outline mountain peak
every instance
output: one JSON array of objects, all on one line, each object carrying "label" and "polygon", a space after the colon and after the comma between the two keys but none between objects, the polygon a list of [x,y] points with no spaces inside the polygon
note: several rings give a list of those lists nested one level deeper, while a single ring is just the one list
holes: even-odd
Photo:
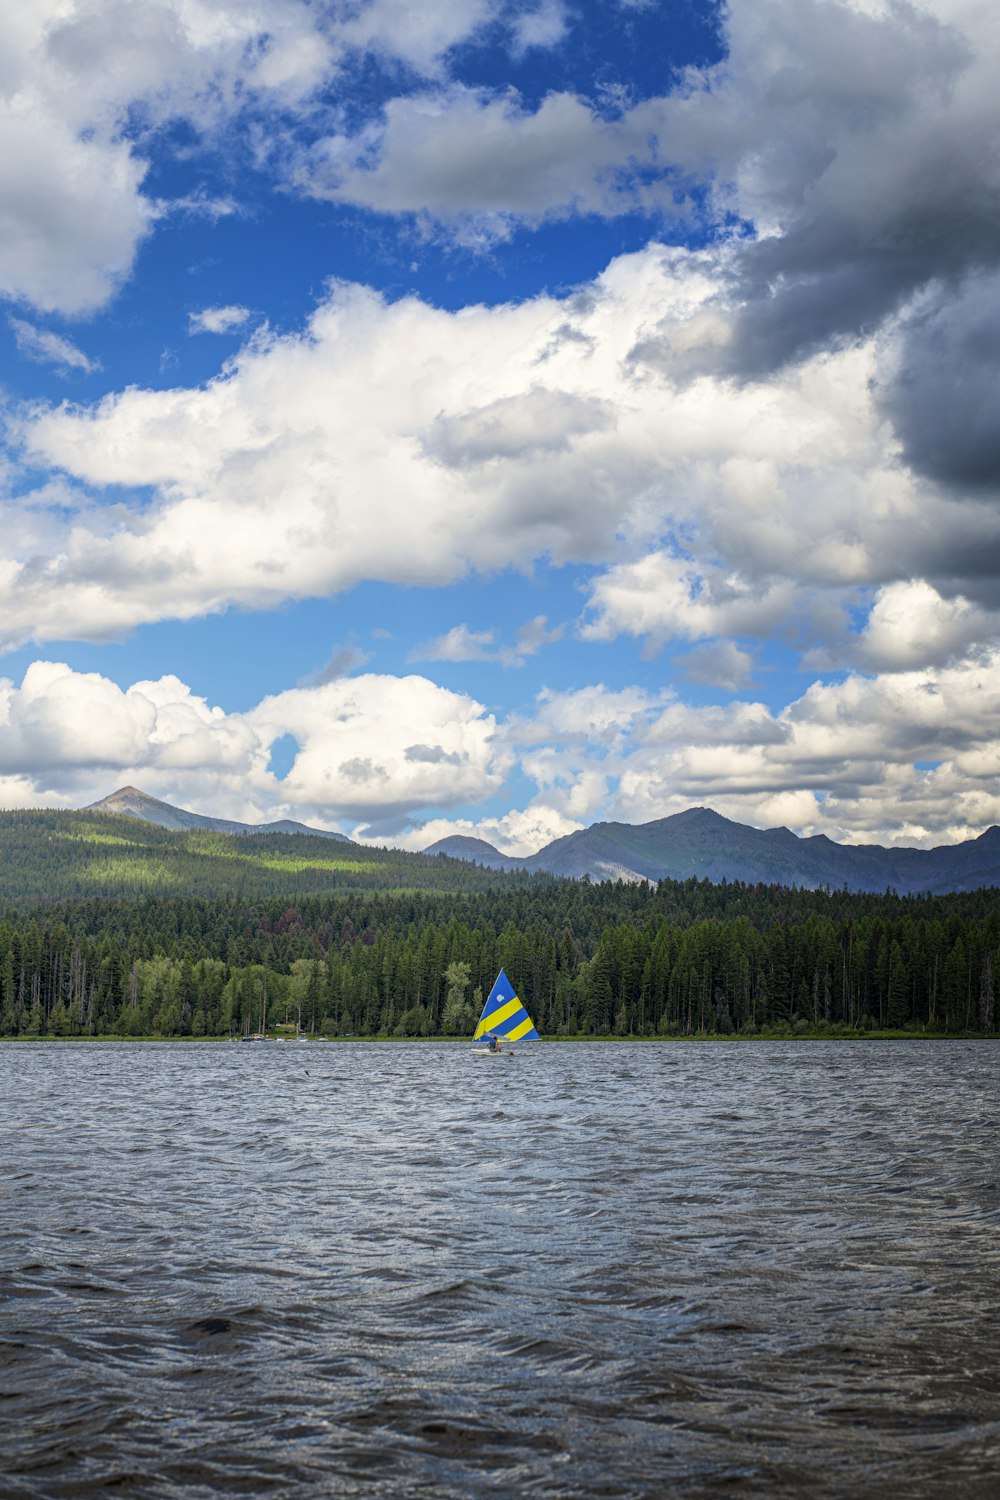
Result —
[{"label": "mountain peak", "polygon": [[506,870],[523,867],[523,861],[513,856],[504,855],[486,840],[466,835],[451,835],[434,842],[423,851],[427,855],[433,857],[440,854],[500,870]]},{"label": "mountain peak", "polygon": [[730,821],[714,810],[708,807],[698,805],[659,821],[681,824],[724,824]]},{"label": "mountain peak", "polygon": [[137,788],[131,785],[127,785],[120,788],[99,801],[89,805],[83,810],[88,811],[118,810],[125,804],[164,806],[168,805]]},{"label": "mountain peak", "polygon": [[236,835],[248,835],[272,832],[292,834],[307,834],[345,843],[353,842],[345,835],[338,832],[314,828],[289,820],[266,824],[254,824],[195,813],[174,806],[129,785],[121,788],[82,810],[96,813],[130,817],[172,830],[198,829]]}]

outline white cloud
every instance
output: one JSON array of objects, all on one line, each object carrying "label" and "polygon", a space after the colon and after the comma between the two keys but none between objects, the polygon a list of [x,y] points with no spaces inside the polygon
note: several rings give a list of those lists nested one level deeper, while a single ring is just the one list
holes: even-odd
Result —
[{"label": "white cloud", "polygon": [[[475,700],[419,677],[355,676],[294,689],[266,698],[247,713],[227,713],[196,696],[175,676],[136,683],[124,690],[98,673],[77,673],[63,663],[33,662],[19,685],[0,678],[0,789],[9,783],[18,805],[96,800],[124,781],[196,811],[249,820],[296,816],[333,823],[381,821],[383,828],[401,826],[424,807],[444,808],[485,799],[502,785],[513,758],[498,736],[496,723]],[[279,780],[268,769],[271,745],[290,734],[299,748],[287,776]]]},{"label": "white cloud", "polygon": [[432,92],[398,96],[387,103],[382,117],[365,124],[357,133],[327,136],[299,155],[293,177],[300,189],[316,197],[358,204],[381,213],[412,214],[460,226],[458,235],[474,244],[479,236],[505,237],[514,219],[534,224],[576,213],[610,216],[656,204],[663,211],[674,212],[673,193],[650,187],[623,169],[632,157],[649,164],[653,105],[641,104],[618,119],[606,119],[592,103],[569,92],[550,92],[535,110],[526,109],[515,90],[496,93],[456,84]]},{"label": "white cloud", "polygon": [[564,40],[570,27],[566,8],[561,0],[543,0],[535,9],[521,13],[516,19],[513,26],[514,49],[516,54],[522,54],[533,48],[550,48]]},{"label": "white cloud", "polygon": [[250,317],[250,309],[239,305],[224,305],[226,306],[209,307],[188,313],[189,327],[189,334],[209,333],[216,334],[226,334],[242,328]]},{"label": "white cloud", "polygon": [[410,661],[451,661],[455,662],[493,660],[496,654],[496,630],[473,631],[464,623],[451,628],[441,636],[429,640],[413,648],[409,655]]},{"label": "white cloud", "polygon": [[[699,212],[687,195],[694,183],[710,185],[707,215],[714,228],[727,224],[729,214],[754,223],[768,243],[746,257],[749,269],[773,287],[782,268],[787,275],[778,296],[796,305],[794,318],[751,330],[757,338],[792,339],[796,322],[807,347],[821,322],[828,334],[898,306],[897,290],[918,285],[957,260],[971,267],[987,240],[995,255],[998,173],[982,167],[981,142],[995,136],[1000,118],[992,80],[998,17],[989,0],[931,0],[867,7],[844,0],[730,0],[722,15],[727,57],[716,66],[689,69],[674,91],[630,104],[612,115],[573,93],[551,92],[532,110],[511,90],[478,90],[451,84],[430,93],[397,97],[353,135],[333,134],[300,159],[298,181],[309,191],[395,214],[410,213],[501,235],[512,218],[534,223],[575,212],[615,215],[636,210],[666,216]],[[566,10],[554,0],[517,20],[514,40],[521,45],[553,45],[566,31]],[[964,225],[960,232],[941,231],[946,217]]]},{"label": "white cloud", "polygon": [[513,742],[522,746],[555,744],[584,746],[587,752],[619,750],[626,744],[636,725],[645,721],[670,695],[665,692],[657,693],[638,686],[610,691],[603,683],[561,692],[544,689],[538,694],[536,712],[530,716],[515,716],[507,727]]},{"label": "white cloud", "polygon": [[953,659],[967,655],[971,648],[997,639],[1000,628],[1000,613],[977,608],[961,595],[947,599],[924,580],[902,580],[879,589],[854,651],[857,660],[871,669],[885,671],[918,669],[926,665],[942,665]]},{"label": "white cloud", "polygon": [[[652,220],[701,220],[704,232],[730,243],[731,255],[719,269],[733,315],[720,320],[710,305],[700,313],[687,348],[672,325],[661,339],[651,327],[642,352],[685,378],[711,370],[750,379],[867,335],[886,320],[907,314],[881,371],[880,400],[916,470],[960,488],[995,494],[1000,483],[1000,451],[992,402],[997,379],[997,269],[1000,257],[1000,96],[995,85],[1000,13],[992,0],[922,0],[861,4],[854,0],[729,0],[720,17],[727,56],[712,67],[689,68],[671,92],[633,102],[613,92],[594,99],[554,90],[530,108],[514,90],[473,88],[452,82],[389,100],[380,117],[291,151],[291,174],[302,191],[439,226],[473,248],[509,237],[514,226],[579,215],[645,214]],[[518,24],[559,29],[560,7],[545,5]],[[732,224],[752,225],[754,234],[732,236]]]},{"label": "white cloud", "polygon": [[102,305],[131,270],[137,247],[154,224],[158,211],[140,192],[147,167],[123,143],[97,137],[81,138],[70,124],[52,113],[48,105],[29,94],[0,102],[0,295],[28,301],[43,312],[87,313]]},{"label": "white cloud", "polygon": [[[0,14],[0,295],[30,302],[43,311],[86,314],[102,306],[130,273],[138,246],[169,206],[153,202],[143,191],[148,156],[157,128],[180,117],[205,139],[242,116],[304,121],[319,87],[333,79],[353,51],[374,50],[430,76],[439,76],[441,55],[451,46],[470,35],[493,14],[492,0],[439,0],[430,13],[397,0],[377,0],[333,12],[299,0],[266,0],[254,7],[223,0],[34,0],[31,4],[6,6]],[[232,206],[189,198],[176,205],[202,212],[229,211]]]},{"label": "white cloud", "polygon": [[[245,713],[228,713],[198,697],[174,676],[123,688],[96,673],[78,673],[59,663],[34,662],[19,685],[0,679],[0,792],[10,805],[80,805],[126,782],[193,810],[254,821],[289,816],[328,826],[341,824],[362,838],[419,848],[452,831],[477,835],[517,855],[600,818],[641,822],[704,803],[739,821],[850,840],[928,844],[967,837],[1000,820],[1000,650],[937,668],[816,683],[777,712],[753,701],[698,708],[662,692],[594,686],[567,693],[542,692],[532,713],[498,721],[473,699],[418,676],[363,675],[275,694]],[[467,810],[501,794],[515,765],[537,785],[525,807],[477,818]],[[298,749],[283,780],[268,769],[271,746],[288,735]]]},{"label": "white cloud", "polygon": [[6,7],[0,20],[0,52],[4,57],[0,111],[0,294],[29,301],[42,310],[87,314],[103,304],[131,269],[137,247],[155,223],[161,209],[141,192],[147,168],[141,147],[125,137],[124,127],[128,109],[143,105],[149,121],[179,113],[194,118],[203,112],[210,93],[217,100],[226,94],[225,78],[241,71],[243,51],[260,29],[245,12],[192,0],[154,0],[140,7],[95,0],[66,4],[39,0],[30,6]]},{"label": "white cloud", "polygon": [[496,0],[435,0],[434,6],[415,6],[411,0],[374,0],[369,4],[360,6],[335,23],[332,34],[340,48],[367,51],[403,61],[421,74],[432,77],[442,72],[442,61],[449,49],[470,38],[501,11],[502,5]]},{"label": "white cloud", "polygon": [[[632,822],[702,802],[746,823],[766,824],[773,818],[774,798],[793,799],[808,812],[788,819],[796,831],[864,841],[931,843],[966,837],[1000,819],[1000,651],[942,667],[870,677],[853,674],[841,683],[814,683],[801,698],[775,714],[761,705],[737,704],[725,709],[693,709],[671,705],[646,730],[645,743],[626,758],[614,803],[619,814]],[[936,771],[918,770],[914,762],[942,762]]]},{"label": "white cloud", "polygon": [[[838,841],[929,845],[964,839],[1000,820],[1000,650],[987,656],[925,671],[849,677],[841,683],[815,682],[803,695],[777,712],[752,701],[703,708],[639,690],[613,692],[599,686],[564,694],[542,694],[532,717],[511,719],[499,730],[519,752],[521,768],[538,786],[518,826],[508,818],[435,820],[422,843],[455,831],[485,838],[505,852],[525,855],[550,838],[595,821],[611,819],[640,823],[704,804],[737,821],[762,827],[788,826],[801,835],[823,833]],[[407,840],[411,847],[422,847],[420,831]],[[588,718],[599,732],[587,734]]]},{"label": "white cloud", "polygon": [[[622,632],[691,640],[768,631],[795,610],[813,612],[844,591],[962,567],[961,554],[981,558],[991,519],[937,498],[907,476],[872,394],[875,344],[820,357],[767,382],[740,386],[707,377],[679,386],[667,371],[627,358],[650,334],[683,343],[718,287],[719,253],[652,250],[620,259],[577,296],[449,313],[408,298],[391,304],[356,286],[336,286],[302,335],[259,334],[205,387],[160,391],[131,389],[97,404],[35,413],[22,429],[34,459],[63,469],[84,485],[125,487],[117,509],[82,511],[41,555],[7,553],[6,638],[104,638],[151,619],[188,618],[235,603],[257,607],[337,591],[363,579],[431,585],[541,557],[597,563],[625,554],[594,582],[586,635],[603,640]],[[153,505],[129,506],[127,487],[151,485],[158,491]],[[683,537],[683,558],[663,539]]]},{"label": "white cloud", "polygon": [[541,614],[517,628],[515,647],[507,649],[504,659],[508,665],[521,665],[526,658],[535,655],[546,646],[560,640],[564,633],[564,625],[549,626],[547,616]]},{"label": "white cloud", "polygon": [[38,791],[73,783],[105,771],[123,771],[139,766],[156,773],[195,771],[202,775],[219,766],[237,776],[250,772],[261,760],[261,747],[255,734],[236,716],[228,716],[196,696],[174,676],[135,684],[125,691],[98,673],[79,674],[61,663],[36,662],[27,669],[19,687],[6,679],[0,680],[0,772],[30,777]]},{"label": "white cloud", "polygon": [[101,368],[99,362],[91,360],[80,348],[69,339],[50,330],[41,329],[22,319],[11,317],[9,322],[14,334],[18,352],[36,362],[51,365],[64,374],[77,369],[87,374]]},{"label": "white cloud", "polygon": [[496,629],[473,631],[464,623],[454,627],[440,636],[415,647],[409,654],[410,661],[495,661],[506,667],[520,667],[546,645],[559,640],[563,633],[562,625],[549,629],[546,615],[538,615],[518,628],[514,646],[499,645]]},{"label": "white cloud", "polygon": [[435,818],[422,823],[394,837],[392,841],[396,846],[419,852],[441,839],[453,836],[476,837],[490,843],[501,852],[516,857],[526,857],[556,839],[576,831],[583,825],[552,808],[540,803],[530,805],[524,809],[513,809],[499,817],[485,817],[479,820],[464,818]]},{"label": "white cloud", "polygon": [[282,795],[295,804],[359,820],[403,820],[416,808],[429,805],[450,806],[481,800],[501,787],[512,759],[497,738],[495,721],[476,701],[417,676],[401,678],[364,674],[310,689],[295,689],[267,698],[246,717],[267,744],[289,732],[301,748],[282,785]]},{"label": "white cloud", "polygon": [[[170,205],[152,203],[142,185],[160,126],[183,118],[205,142],[238,123],[251,126],[261,161],[306,192],[454,225],[471,240],[506,233],[515,219],[533,223],[574,213],[690,216],[706,212],[712,229],[724,229],[731,213],[758,226],[759,242],[740,244],[736,268],[747,300],[734,365],[744,372],[822,347],[839,334],[871,326],[923,285],[995,264],[1000,180],[991,150],[1000,122],[993,75],[999,20],[989,0],[937,0],[864,7],[847,0],[731,0],[723,13],[727,58],[713,68],[689,70],[676,89],[617,109],[567,92],[551,92],[532,110],[513,92],[472,89],[448,76],[448,51],[499,18],[510,23],[514,49],[557,45],[566,35],[568,10],[556,0],[514,14],[498,0],[440,0],[430,9],[395,0],[323,9],[301,0],[268,0],[253,8],[225,0],[39,0],[31,6],[6,7],[0,26],[0,291],[47,309],[81,314],[102,305],[130,271],[138,245]],[[412,71],[424,85],[388,101],[382,116],[314,142],[320,97],[335,110],[350,97],[353,60],[358,51]]]},{"label": "white cloud", "polygon": [[738,574],[656,550],[633,563],[618,565],[596,579],[592,586],[590,608],[594,616],[580,629],[584,639],[605,640],[626,632],[660,641],[676,637],[695,640],[718,635],[753,635],[767,637],[789,616],[795,590],[789,579],[771,583],[761,589],[759,580],[742,578]]}]

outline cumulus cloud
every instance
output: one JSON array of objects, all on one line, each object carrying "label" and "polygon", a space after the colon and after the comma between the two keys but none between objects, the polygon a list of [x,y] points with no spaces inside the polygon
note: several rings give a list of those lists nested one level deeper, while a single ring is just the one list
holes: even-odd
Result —
[{"label": "cumulus cloud", "polygon": [[[29,666],[20,684],[0,678],[0,788],[9,783],[17,805],[95,800],[124,781],[194,809],[251,821],[293,815],[332,822],[404,824],[423,808],[446,808],[483,800],[502,785],[513,757],[498,737],[496,722],[475,700],[443,688],[422,677],[355,676],[294,689],[266,698],[247,713],[229,713],[197,696],[175,676],[136,683],[125,689],[97,673],[77,673],[63,663],[38,661]],[[290,736],[298,751],[285,777],[278,779],[269,768],[271,746]]]},{"label": "cumulus cloud", "polygon": [[[131,270],[137,247],[155,224],[161,208],[141,191],[148,166],[140,144],[125,135],[126,116],[138,110],[149,126],[176,113],[207,123],[206,109],[216,109],[245,66],[244,53],[260,35],[259,22],[235,6],[160,0],[140,7],[108,0],[80,0],[70,5],[43,0],[30,6],[6,7],[0,22],[0,53],[4,54],[0,122],[0,293],[30,302],[42,310],[87,314],[103,304]],[[295,28],[295,6],[285,5],[274,14],[278,51]]]},{"label": "cumulus cloud", "polygon": [[7,679],[0,680],[0,773],[30,777],[35,793],[90,781],[98,772],[120,772],[139,766],[161,776],[190,770],[206,776],[218,767],[237,776],[251,773],[260,762],[260,743],[254,733],[240,718],[211,707],[174,676],[139,682],[124,690],[98,673],[78,673],[61,663],[35,662],[28,668],[19,687]]},{"label": "cumulus cloud", "polygon": [[622,564],[597,577],[591,588],[590,617],[580,630],[585,639],[608,639],[622,633],[647,636],[654,642],[678,637],[692,639],[721,635],[754,635],[766,637],[774,633],[777,625],[788,617],[793,601],[794,588],[788,579],[772,583],[761,590],[759,581],[662,551],[654,551],[632,563]]},{"label": "cumulus cloud", "polygon": [[[725,237],[740,224],[723,271],[737,315],[719,342],[701,336],[689,365],[751,379],[877,329],[887,318],[907,314],[907,334],[895,378],[886,382],[883,398],[913,464],[925,473],[979,489],[999,483],[991,393],[996,379],[994,280],[1000,248],[1000,106],[994,80],[1000,17],[991,0],[923,0],[857,4],[850,0],[730,0],[722,16],[726,58],[710,67],[689,69],[672,91],[607,109],[604,102],[554,90],[531,108],[514,92],[454,85],[389,99],[382,114],[353,132],[329,135],[299,152],[294,172],[301,190],[383,212],[434,220],[471,242],[509,234],[512,225],[582,214],[701,218],[708,233]],[[521,18],[525,28],[559,23],[558,7],[544,7]]]},{"label": "cumulus cloud", "polygon": [[[899,466],[896,446],[873,395],[874,344],[817,358],[763,384],[741,385],[707,377],[678,385],[669,371],[628,361],[647,330],[670,321],[681,346],[717,290],[717,254],[653,249],[620,259],[579,295],[450,313],[408,297],[392,304],[357,286],[336,285],[301,335],[260,334],[237,355],[220,378],[194,389],[124,391],[95,405],[35,412],[21,429],[33,460],[56,466],[96,493],[113,486],[118,506],[82,510],[42,549],[7,554],[6,639],[104,638],[146,621],[332,593],[364,579],[432,585],[538,558],[601,564],[624,552],[594,583],[585,634],[600,640],[622,633],[691,640],[770,629],[783,611],[819,608],[812,596],[983,566],[983,507],[964,513],[919,485]],[[128,487],[154,486],[154,503],[129,504]]]},{"label": "cumulus cloud", "polygon": [[[750,304],[735,359],[772,362],[822,345],[833,331],[855,330],[898,304],[909,288],[995,255],[997,172],[983,169],[980,148],[1000,121],[991,82],[998,22],[990,0],[925,0],[864,6],[845,0],[731,0],[722,15],[726,58],[712,67],[690,68],[672,92],[635,101],[613,113],[576,94],[552,92],[531,109],[514,93],[451,85],[436,92],[398,96],[354,134],[330,135],[300,161],[300,183],[312,191],[387,212],[425,214],[443,221],[519,218],[530,222],[575,211],[613,215],[624,212],[695,213],[688,190],[708,183],[707,215],[714,228],[734,216],[757,227],[759,237],[742,245],[738,271]],[[555,0],[519,17],[515,32],[522,45],[559,40],[567,21]]]},{"label": "cumulus cloud", "polygon": [[76,370],[86,373],[91,373],[101,368],[99,362],[91,360],[80,348],[69,339],[50,330],[40,328],[22,319],[11,317],[9,323],[14,334],[18,352],[32,361],[53,366],[61,373],[66,374]]},{"label": "cumulus cloud", "polygon": [[[349,829],[356,837],[420,848],[452,831],[483,837],[509,853],[524,854],[591,821],[615,818],[637,823],[705,803],[740,821],[851,840],[927,844],[969,837],[1000,818],[1000,654],[996,649],[936,667],[814,682],[799,698],[776,710],[752,701],[698,707],[665,690],[589,688],[540,694],[531,711],[498,720],[473,699],[418,676],[363,675],[272,695],[245,713],[226,713],[171,676],[122,688],[97,673],[77,673],[61,663],[35,662],[19,684],[0,679],[0,793],[9,805],[80,805],[126,782],[195,810],[254,821],[287,816]],[[537,787],[527,804],[501,815],[471,812],[499,795],[515,767]],[[271,748],[279,742],[295,745],[294,761],[281,779],[270,768]]]},{"label": "cumulus cloud", "polygon": [[923,474],[975,490],[995,489],[1000,480],[993,395],[996,379],[996,271],[1000,249],[1000,101],[994,84],[1000,16],[989,0],[919,0],[915,3],[854,4],[847,0],[732,0],[726,11],[727,58],[713,68],[689,73],[682,88],[663,102],[664,138],[677,168],[700,174],[710,169],[716,223],[729,211],[757,230],[738,244],[730,268],[742,305],[729,337],[704,362],[749,379],[847,339],[862,338],[895,316],[904,318],[903,334],[884,370],[883,408],[894,422],[909,462]]},{"label": "cumulus cloud", "polygon": [[1000,820],[1000,651],[936,668],[871,676],[854,674],[839,682],[816,681],[801,697],[776,710],[750,700],[698,708],[664,692],[610,690],[599,685],[565,694],[542,693],[532,715],[513,717],[501,728],[538,790],[526,808],[508,818],[437,819],[406,838],[412,848],[454,831],[485,838],[507,853],[532,853],[547,839],[604,818],[640,823],[705,804],[733,819],[761,827],[786,826],[805,836],[821,833],[840,841],[928,845],[964,839]]},{"label": "cumulus cloud", "polygon": [[475,242],[477,234],[505,238],[514,219],[534,224],[575,213],[614,215],[637,205],[636,190],[621,182],[618,169],[645,133],[635,120],[606,120],[591,103],[570,93],[550,93],[534,111],[526,108],[514,90],[498,94],[457,84],[436,91],[400,96],[388,101],[381,117],[370,121],[354,134],[337,134],[320,139],[301,153],[293,169],[295,185],[312,196],[360,205],[380,213],[415,215],[470,228],[459,235]]},{"label": "cumulus cloud", "polygon": [[579,830],[582,825],[577,821],[542,803],[533,803],[523,809],[513,809],[500,816],[487,816],[480,819],[466,818],[436,818],[416,823],[393,839],[394,845],[421,853],[440,839],[455,836],[474,837],[488,842],[503,853],[515,857],[526,857],[554,840]]},{"label": "cumulus cloud", "polygon": [[403,824],[417,807],[432,805],[450,807],[485,798],[501,787],[511,764],[510,754],[497,739],[495,721],[475,700],[443,688],[420,676],[399,678],[361,674],[310,689],[295,689],[267,698],[245,717],[267,744],[286,732],[292,734],[301,749],[282,784],[282,794],[292,803],[356,820],[378,819],[384,829],[395,818]]},{"label": "cumulus cloud", "polygon": [[[707,804],[729,817],[758,826],[788,825],[801,834],[825,833],[835,839],[863,842],[930,844],[964,838],[1000,820],[1000,652],[996,650],[942,667],[814,683],[802,697],[775,711],[760,703],[740,701],[722,706],[698,707],[649,694],[619,695],[600,688],[588,690],[591,710],[603,711],[605,726],[601,739],[589,744],[585,734],[559,733],[560,721],[577,722],[580,694],[544,695],[529,737],[542,743],[522,756],[522,768],[539,783],[539,801],[582,823],[610,817],[636,823]],[[524,727],[509,726],[515,742]]]},{"label": "cumulus cloud", "polygon": [[513,716],[507,728],[513,742],[521,746],[536,746],[550,744],[584,746],[588,751],[603,752],[621,749],[634,729],[659,707],[669,693],[657,693],[635,686],[622,689],[609,689],[602,683],[562,692],[544,689],[539,693],[534,713],[529,716]]},{"label": "cumulus cloud", "polygon": [[[45,310],[84,313],[101,305],[130,272],[138,245],[167,210],[144,187],[151,145],[163,124],[182,117],[204,140],[239,117],[283,121],[281,131],[256,130],[263,157],[301,191],[493,235],[568,214],[700,216],[722,245],[711,259],[712,292],[680,319],[675,301],[632,328],[631,374],[700,387],[699,375],[761,382],[794,361],[807,367],[852,340],[878,350],[868,373],[909,464],[930,480],[976,496],[992,493],[999,481],[994,416],[996,268],[1000,246],[1000,113],[993,75],[1000,20],[990,0],[923,0],[859,5],[850,0],[731,0],[723,15],[726,58],[710,68],[690,69],[668,93],[615,105],[562,90],[529,107],[516,93],[464,86],[448,75],[448,52],[494,20],[506,19],[522,46],[556,44],[568,14],[556,0],[514,14],[497,0],[442,0],[428,12],[391,0],[332,10],[286,0],[249,10],[227,0],[154,0],[140,7],[111,0],[45,1],[6,12],[0,24],[0,290]],[[532,353],[537,376],[425,424],[418,441],[446,465],[501,461],[531,428],[573,451],[621,417],[600,380],[558,390],[547,377],[569,342],[595,336],[579,319],[559,319]],[[347,88],[345,63],[359,51],[407,68],[411,88],[354,129],[316,135],[318,90]],[[216,327],[227,309],[209,309],[191,327]]]},{"label": "cumulus cloud", "polygon": [[[997,654],[985,660],[964,661],[949,667],[868,678],[853,674],[841,683],[818,683],[776,716],[761,711],[756,735],[743,713],[733,717],[739,734],[727,734],[723,724],[714,725],[710,744],[692,754],[685,726],[672,724],[668,715],[650,729],[650,746],[639,754],[620,784],[621,805],[636,813],[670,788],[674,803],[709,800],[723,812],[742,808],[745,821],[763,821],[774,796],[810,797],[815,803],[811,816],[794,819],[797,830],[858,839],[924,843],[965,836],[968,828],[980,829],[1000,818],[997,782],[997,742],[983,727],[995,721],[1000,683]],[[932,774],[916,768],[916,761],[941,761]]]},{"label": "cumulus cloud", "polygon": [[845,656],[869,670],[889,672],[943,664],[966,656],[996,640],[1000,629],[1000,613],[979,608],[962,596],[945,597],[924,580],[906,580],[885,586],[877,592],[862,630],[837,650],[817,650],[807,654],[806,663],[819,666],[842,665]]},{"label": "cumulus cloud", "polygon": [[[691,71],[671,94],[608,111],[570,94],[552,94],[532,111],[515,97],[454,86],[441,63],[449,47],[499,11],[442,4],[421,39],[399,5],[384,3],[327,18],[317,50],[318,12],[287,0],[265,46],[247,49],[250,22],[224,5],[180,11],[165,2],[150,9],[171,86],[130,9],[118,38],[105,35],[109,8],[82,4],[23,20],[6,64],[56,108],[49,76],[75,79],[62,120],[80,151],[99,150],[121,167],[125,198],[143,210],[140,149],[113,132],[118,108],[83,64],[106,43],[154,123],[183,108],[207,129],[239,68],[253,67],[250,93],[301,100],[352,46],[406,57],[428,82],[354,137],[329,138],[309,159],[302,186],[392,211],[539,220],[555,212],[615,212],[655,189],[673,200],[686,180],[707,184],[712,227],[737,219],[755,226],[698,252],[656,248],[621,258],[576,294],[451,313],[408,297],[391,303],[355,286],[334,286],[301,334],[260,334],[203,388],[114,393],[98,404],[32,413],[21,426],[28,460],[62,468],[63,513],[29,495],[4,501],[4,639],[108,638],[143,622],[329,594],[365,579],[430,586],[539,559],[593,568],[580,635],[586,643],[638,637],[654,652],[671,641],[692,648],[674,659],[689,678],[743,691],[754,644],[777,637],[806,651],[813,668],[904,674],[973,657],[996,639],[1000,513],[989,501],[996,479],[996,98],[987,63],[999,22],[978,0],[858,5],[842,0],[733,0],[726,13],[728,56],[717,68]],[[424,656],[518,664],[545,642],[548,623],[508,647],[500,633],[461,626],[423,648]],[[77,266],[102,268],[79,307],[127,269],[128,255],[106,247]],[[63,232],[28,260],[44,276],[47,254],[77,253]],[[383,763],[361,752],[345,758],[357,780]],[[214,308],[197,315],[220,324],[238,310]],[[205,94],[208,64],[227,86]]]},{"label": "cumulus cloud", "polygon": [[427,452],[452,468],[459,469],[496,459],[512,459],[535,453],[568,451],[574,438],[605,429],[613,423],[613,414],[607,402],[566,391],[554,390],[535,385],[524,394],[505,396],[461,414],[441,414],[430,429],[424,444]]},{"label": "cumulus cloud", "polygon": [[[122,142],[80,137],[72,126],[39,105],[29,92],[23,103],[0,102],[0,294],[29,302],[43,312],[87,313],[102,305],[131,270],[137,247],[156,221],[157,208],[140,193],[147,166]],[[101,213],[93,213],[94,202],[101,203]]]},{"label": "cumulus cloud", "polygon": [[445,56],[450,49],[471,37],[502,12],[501,0],[436,0],[433,6],[414,6],[411,0],[371,0],[366,4],[345,8],[345,13],[335,14],[331,30],[336,45],[346,53],[362,51],[404,63],[419,74],[432,78],[443,72]]}]

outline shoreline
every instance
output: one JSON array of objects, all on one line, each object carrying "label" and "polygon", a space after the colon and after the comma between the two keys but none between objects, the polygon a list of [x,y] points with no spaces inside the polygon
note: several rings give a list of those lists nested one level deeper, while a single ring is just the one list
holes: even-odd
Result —
[{"label": "shoreline", "polygon": [[[711,1042],[738,1044],[773,1042],[960,1041],[1000,1041],[1000,1033],[879,1030],[874,1029],[855,1033],[804,1032],[745,1035],[716,1033],[652,1036],[599,1034],[540,1037],[540,1041],[551,1044],[609,1043],[684,1044]],[[243,1042],[243,1037],[219,1035],[198,1037],[179,1035],[172,1036],[154,1035],[128,1036],[119,1034],[79,1035],[19,1034],[0,1038],[0,1043],[46,1043],[59,1044],[111,1042],[115,1043],[200,1045]],[[344,1045],[371,1043],[398,1045],[413,1043],[422,1045],[440,1043],[473,1045],[471,1037],[463,1036],[404,1037],[376,1034],[339,1037],[312,1037],[304,1039],[311,1044]],[[298,1039],[267,1037],[248,1039],[254,1041],[298,1045]],[[528,1048],[534,1043],[520,1043],[517,1050]]]}]

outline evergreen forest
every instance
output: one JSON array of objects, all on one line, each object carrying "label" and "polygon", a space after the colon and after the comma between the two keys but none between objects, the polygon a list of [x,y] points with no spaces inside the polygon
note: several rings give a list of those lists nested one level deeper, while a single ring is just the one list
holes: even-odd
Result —
[{"label": "evergreen forest", "polygon": [[916,1033],[989,1034],[996,1032],[995,979],[1000,963],[1000,906],[995,889],[940,896],[865,895],[693,880],[651,884],[597,883],[487,870],[460,861],[342,845],[299,835],[251,836],[169,832],[132,820],[79,814],[0,814],[0,1036],[241,1036],[281,1030],[333,1037],[470,1035],[496,972],[503,965],[543,1036],[855,1035],[885,1030]]}]

